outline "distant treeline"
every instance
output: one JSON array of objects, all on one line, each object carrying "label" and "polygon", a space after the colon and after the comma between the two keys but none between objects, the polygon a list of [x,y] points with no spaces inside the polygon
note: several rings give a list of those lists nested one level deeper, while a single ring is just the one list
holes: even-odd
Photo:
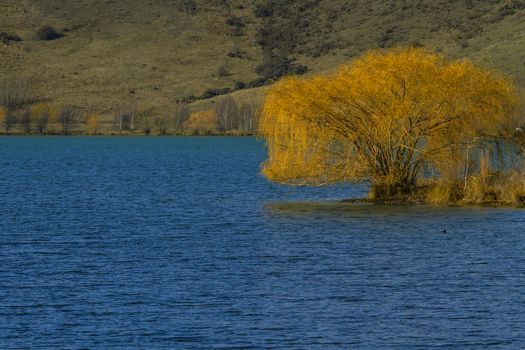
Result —
[{"label": "distant treeline", "polygon": [[0,130],[2,134],[53,135],[86,134],[90,135],[105,134],[185,135],[190,134],[253,134],[257,127],[258,115],[258,107],[251,104],[243,104],[239,107],[234,98],[228,96],[222,99],[214,109],[202,111],[191,111],[189,104],[179,101],[171,111],[159,111],[152,107],[145,107],[135,101],[118,107],[112,115],[86,114],[67,106],[58,107],[42,102],[35,102],[28,93],[27,83],[14,79],[0,78]]}]

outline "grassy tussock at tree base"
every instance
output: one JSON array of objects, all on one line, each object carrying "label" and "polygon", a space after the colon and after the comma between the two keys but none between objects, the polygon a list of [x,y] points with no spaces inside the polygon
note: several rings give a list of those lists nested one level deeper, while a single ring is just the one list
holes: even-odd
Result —
[{"label": "grassy tussock at tree base", "polygon": [[512,207],[516,207],[525,208],[525,173],[515,171],[490,179],[483,179],[479,177],[473,177],[468,181],[467,185],[464,189],[461,184],[445,181],[433,180],[421,181],[421,183],[413,187],[410,194],[402,194],[395,196],[383,196],[377,192],[377,188],[373,185],[367,198],[359,198],[342,200],[343,203],[360,203],[397,205],[414,204],[424,204],[458,206]]},{"label": "grassy tussock at tree base", "polygon": [[260,133],[268,142],[268,159],[263,165],[262,173],[270,180],[288,185],[323,185],[340,182],[357,181],[371,181],[370,199],[386,201],[399,200],[435,203],[480,203],[485,202],[520,203],[524,188],[515,184],[523,169],[524,136],[521,127],[524,123],[522,94],[510,79],[496,72],[477,67],[466,61],[449,61],[439,55],[413,48],[397,48],[386,52],[373,51],[342,67],[334,75],[305,78],[291,77],[283,80],[270,90],[264,104],[260,124]]},{"label": "grassy tussock at tree base", "polygon": [[390,196],[384,196],[384,192],[378,192],[377,186],[372,186],[368,199],[345,200],[342,202],[361,202],[391,204],[419,204],[481,206],[525,207],[525,173],[517,171],[501,175],[490,179],[484,179],[478,176],[474,176],[468,180],[466,187],[462,184],[454,183],[444,180],[432,180],[422,181],[411,189],[409,194],[402,194]]}]

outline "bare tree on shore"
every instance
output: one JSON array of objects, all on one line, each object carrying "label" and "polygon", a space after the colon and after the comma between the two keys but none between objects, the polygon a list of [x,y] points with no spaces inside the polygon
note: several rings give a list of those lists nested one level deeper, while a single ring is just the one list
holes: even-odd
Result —
[{"label": "bare tree on shore", "polygon": [[5,126],[4,124],[5,129],[5,133],[8,134],[12,128],[16,123],[16,116],[13,110],[8,108],[7,108],[6,112],[5,121]]},{"label": "bare tree on shore", "polygon": [[21,111],[20,116],[20,122],[22,125],[26,134],[30,134],[31,132],[31,111],[29,108],[25,108],[25,109]]},{"label": "bare tree on shore", "polygon": [[39,134],[43,134],[46,130],[49,122],[50,112],[48,106],[44,104],[36,104],[31,109],[31,113],[32,121],[36,129]]},{"label": "bare tree on shore", "polygon": [[152,108],[141,108],[141,109],[137,111],[137,123],[142,131],[143,132],[147,135],[151,134],[152,124],[152,112],[153,112]]},{"label": "bare tree on shore", "polygon": [[224,132],[231,130],[238,129],[239,125],[239,109],[236,102],[232,97],[228,96],[222,100],[219,104],[217,108],[217,126],[219,131]]},{"label": "bare tree on shore", "polygon": [[257,127],[257,122],[258,108],[254,105],[249,104],[245,104],[241,106],[239,114],[240,118],[239,129],[248,132],[253,132]]},{"label": "bare tree on shore", "polygon": [[74,121],[74,113],[71,107],[64,107],[59,111],[58,115],[58,119],[60,123],[62,126],[63,134],[68,135],[70,131],[72,125]]},{"label": "bare tree on shore", "polygon": [[132,103],[126,106],[119,106],[113,118],[113,123],[114,129],[118,131],[119,134],[122,134],[123,131],[129,131],[133,134],[136,129],[137,123],[137,118],[139,113],[136,102],[132,102]]},{"label": "bare tree on shore", "polygon": [[156,117],[155,118],[155,123],[159,135],[166,135],[168,130],[169,124],[169,118],[164,115],[160,115]]},{"label": "bare tree on shore", "polygon": [[119,133],[120,134],[122,133],[123,127],[123,113],[122,108],[119,107],[115,115],[114,116],[114,125]]},{"label": "bare tree on shore", "polygon": [[189,108],[186,103],[180,103],[176,106],[174,114],[174,127],[177,132],[183,132],[185,131],[186,123],[190,117],[191,113]]},{"label": "bare tree on shore", "polygon": [[135,125],[136,113],[137,107],[135,102],[133,102],[130,104],[129,115],[129,128],[131,132],[132,133],[133,133],[135,129]]}]

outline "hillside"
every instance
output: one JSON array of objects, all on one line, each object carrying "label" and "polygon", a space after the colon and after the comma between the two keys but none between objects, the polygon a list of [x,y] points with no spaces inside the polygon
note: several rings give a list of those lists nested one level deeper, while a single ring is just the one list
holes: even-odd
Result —
[{"label": "hillside", "polygon": [[[219,92],[210,89],[240,89],[231,94],[238,100],[259,102],[265,86],[281,75],[308,70],[307,74],[329,70],[369,49],[405,45],[424,46],[456,58],[466,57],[484,66],[500,69],[525,86],[525,0],[465,0],[457,1],[435,0],[392,1],[376,0],[365,1],[351,0],[260,0],[252,1],[230,0],[86,0],[80,1],[44,0],[3,0],[0,6],[0,33],[19,37],[22,41],[0,40],[1,75],[29,80],[32,96],[58,106],[69,105],[79,110],[111,115],[118,106],[133,101],[165,111],[172,109],[178,100],[194,96],[213,97],[194,101],[191,109],[207,109],[218,97],[212,96]],[[35,32],[44,25],[50,25],[62,33],[64,37],[48,41],[38,39]]]}]

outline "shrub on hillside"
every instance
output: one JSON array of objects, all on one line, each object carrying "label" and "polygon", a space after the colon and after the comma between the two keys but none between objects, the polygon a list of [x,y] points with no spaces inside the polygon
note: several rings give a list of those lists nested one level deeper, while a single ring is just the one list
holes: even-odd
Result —
[{"label": "shrub on hillside", "polygon": [[47,25],[45,25],[38,29],[36,34],[37,34],[38,39],[46,41],[54,40],[63,37],[63,34],[59,32],[51,26]]},{"label": "shrub on hillside", "polygon": [[0,42],[5,44],[8,45],[12,42],[19,42],[23,40],[18,36],[14,34],[10,34],[5,32],[1,32],[3,33],[0,33]]},{"label": "shrub on hillside", "polygon": [[239,48],[235,48],[235,49],[228,53],[227,56],[231,58],[243,58],[245,52],[241,51]]},{"label": "shrub on hillside", "polygon": [[509,16],[513,15],[520,10],[525,9],[525,3],[521,0],[513,0],[511,1],[500,8],[499,13],[500,19]]},{"label": "shrub on hillside", "polygon": [[240,81],[235,81],[234,84],[234,88],[232,89],[237,90],[241,90],[245,88],[246,86],[246,84],[244,82]]},{"label": "shrub on hillside", "polygon": [[308,67],[301,65],[295,64],[291,59],[281,56],[271,55],[266,57],[263,63],[256,67],[256,73],[267,80],[276,80],[283,76],[288,75],[302,75],[308,71]]},{"label": "shrub on hillside", "polygon": [[231,88],[226,87],[226,88],[217,89],[215,88],[208,89],[198,98],[201,99],[206,99],[211,98],[217,96],[224,95],[230,92],[231,92]]},{"label": "shrub on hillside", "polygon": [[230,73],[227,66],[226,65],[222,65],[218,68],[217,75],[220,77],[226,77],[230,75]]},{"label": "shrub on hillside", "polygon": [[241,18],[234,16],[233,16],[229,18],[228,19],[226,22],[228,25],[236,27],[244,27],[244,24]]},{"label": "shrub on hillside", "polygon": [[268,17],[272,16],[273,12],[274,12],[272,6],[269,4],[258,4],[256,7],[254,12],[256,17],[262,18],[263,17]]},{"label": "shrub on hillside", "polygon": [[178,8],[179,11],[189,14],[194,15],[198,12],[198,8],[197,5],[194,0],[183,0],[175,2],[175,3]]},{"label": "shrub on hillside", "polygon": [[260,78],[253,80],[246,84],[246,88],[254,88],[263,86],[267,84],[268,82],[268,80],[264,78]]}]

